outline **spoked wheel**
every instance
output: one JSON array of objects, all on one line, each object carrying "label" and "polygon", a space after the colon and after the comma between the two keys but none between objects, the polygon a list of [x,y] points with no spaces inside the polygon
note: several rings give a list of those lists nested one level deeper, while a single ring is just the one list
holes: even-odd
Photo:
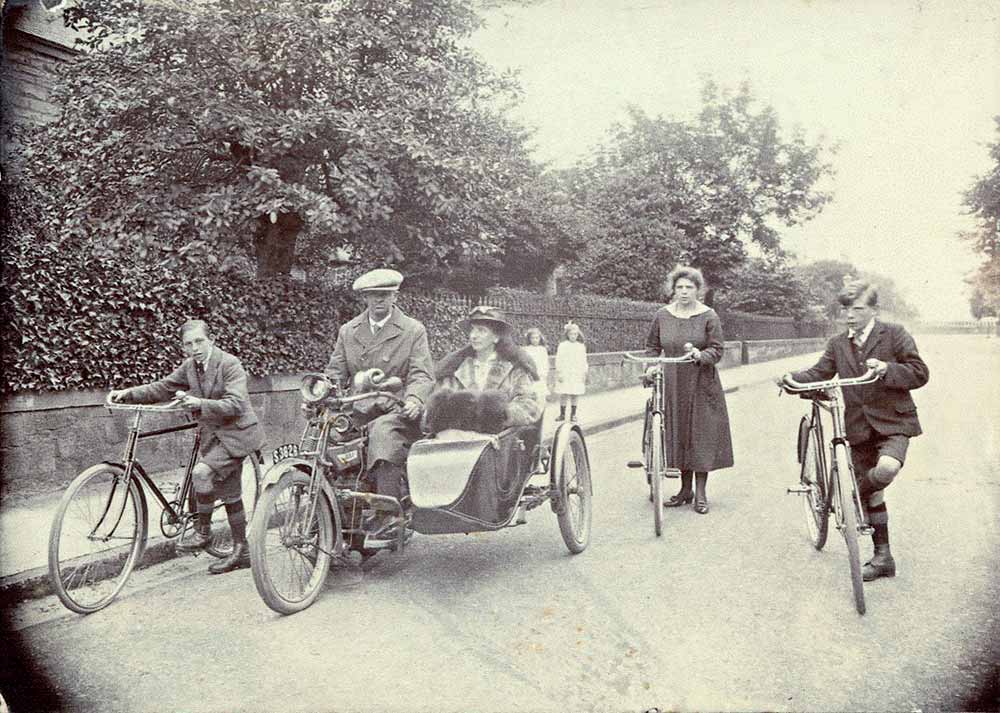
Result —
[{"label": "spoked wheel", "polygon": [[591,514],[592,488],[589,461],[584,441],[579,432],[574,429],[569,431],[566,436],[568,441],[557,466],[556,481],[561,502],[557,515],[561,535],[568,549],[575,554],[582,552],[589,543],[591,524]]},{"label": "spoked wheel", "polygon": [[819,551],[823,548],[827,540],[829,511],[829,498],[822,466],[819,435],[816,429],[810,427],[808,417],[803,417],[800,426],[800,458],[801,462],[800,479],[801,487],[805,492],[802,499],[806,528],[813,546]]},{"label": "spoked wheel", "polygon": [[653,413],[650,420],[650,433],[647,445],[646,462],[647,472],[651,485],[651,498],[653,506],[654,529],[656,536],[661,536],[663,519],[663,480],[666,466],[663,445],[662,414]]},{"label": "spoked wheel", "polygon": [[[228,519],[224,504],[217,503],[213,511],[212,524],[212,535],[211,542],[205,547],[205,551],[216,558],[224,558],[229,556],[233,549],[232,535],[228,525]],[[260,496],[260,487],[262,476],[259,464],[253,456],[248,456],[243,463],[241,477],[242,497],[247,523],[251,523],[254,510]],[[191,518],[192,526],[195,518]],[[183,534],[188,535],[190,530]]]},{"label": "spoked wheel", "polygon": [[126,481],[123,468],[100,463],[84,471],[74,479],[62,497],[50,530],[48,556],[49,574],[57,596],[66,607],[77,613],[88,614],[104,608],[119,594],[144,550],[147,536],[147,509],[143,493],[135,480]]},{"label": "spoked wheel", "polygon": [[[309,607],[319,595],[329,570],[335,539],[334,527],[329,504],[321,491],[317,491],[315,507],[310,507],[309,494],[310,476],[296,469],[286,473],[263,493],[251,524],[250,537],[251,569],[258,592],[268,606],[280,614],[291,614]],[[310,509],[314,513],[307,523]]]},{"label": "spoked wheel", "polygon": [[859,614],[865,614],[866,607],[860,558],[860,550],[858,540],[858,518],[853,493],[853,483],[845,488],[845,480],[851,477],[850,463],[845,450],[842,446],[838,446],[835,451],[835,455],[837,471],[836,478],[837,495],[842,516],[842,530],[847,548],[853,593],[856,609]]}]

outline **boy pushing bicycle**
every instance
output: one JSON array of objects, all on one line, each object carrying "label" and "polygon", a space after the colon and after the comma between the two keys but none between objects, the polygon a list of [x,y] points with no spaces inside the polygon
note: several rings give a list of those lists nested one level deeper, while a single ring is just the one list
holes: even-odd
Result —
[{"label": "boy pushing bicycle", "polygon": [[867,512],[868,522],[873,528],[874,555],[861,570],[865,581],[895,576],[896,569],[889,543],[887,507],[884,498],[884,490],[895,478],[904,464],[909,439],[922,433],[910,391],[927,383],[930,371],[919,355],[914,339],[902,326],[876,319],[877,291],[874,285],[859,280],[847,283],[837,297],[846,312],[847,331],[832,337],[819,361],[812,368],[786,375],[799,382],[826,381],[836,375],[842,378],[859,377],[872,368],[881,378],[872,384],[844,390],[846,436],[849,442],[858,492]]},{"label": "boy pushing bicycle", "polygon": [[180,331],[184,351],[187,357],[170,375],[152,383],[109,392],[110,400],[122,403],[154,403],[172,401],[190,409],[199,424],[202,438],[199,459],[192,471],[198,516],[194,534],[177,545],[180,551],[197,551],[211,543],[211,521],[214,503],[217,498],[224,503],[233,541],[233,549],[230,556],[209,566],[209,573],[218,574],[249,566],[249,552],[246,541],[246,518],[242,498],[241,476],[244,458],[264,446],[264,437],[247,391],[247,375],[239,359],[215,346],[206,323],[201,320],[189,320],[182,325]]}]

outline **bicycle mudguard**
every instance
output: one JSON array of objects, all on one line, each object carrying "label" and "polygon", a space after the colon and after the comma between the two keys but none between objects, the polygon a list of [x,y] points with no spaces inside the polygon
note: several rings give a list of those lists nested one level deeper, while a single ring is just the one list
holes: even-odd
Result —
[{"label": "bicycle mudguard", "polygon": [[797,437],[797,458],[799,464],[803,463],[805,457],[811,420],[809,416],[802,416],[799,426]]}]

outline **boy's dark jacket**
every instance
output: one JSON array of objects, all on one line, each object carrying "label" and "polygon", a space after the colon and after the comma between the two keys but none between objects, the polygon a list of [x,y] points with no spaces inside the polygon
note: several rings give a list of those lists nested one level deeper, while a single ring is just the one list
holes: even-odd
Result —
[{"label": "boy's dark jacket", "polygon": [[858,354],[846,331],[831,338],[828,342],[824,353],[816,365],[809,369],[792,373],[792,378],[800,382],[828,380],[836,374],[843,378],[858,377],[867,372],[866,360],[872,358],[886,362],[889,368],[883,377],[872,384],[844,388],[846,436],[851,444],[863,443],[873,437],[872,431],[882,435],[900,434],[912,437],[922,433],[915,406],[909,391],[927,384],[930,370],[920,357],[914,340],[901,325],[876,320],[870,333]]}]

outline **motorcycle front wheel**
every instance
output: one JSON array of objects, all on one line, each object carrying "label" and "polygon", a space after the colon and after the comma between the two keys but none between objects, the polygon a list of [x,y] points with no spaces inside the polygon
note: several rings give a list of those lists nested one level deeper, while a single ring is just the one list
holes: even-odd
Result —
[{"label": "motorcycle front wheel", "polygon": [[249,534],[252,574],[258,593],[270,609],[285,615],[295,613],[307,608],[315,601],[321,591],[330,567],[335,538],[331,506],[321,489],[316,489],[314,507],[309,498],[311,476],[301,471],[292,471],[284,474],[275,484],[268,487],[261,496],[254,514]]}]

